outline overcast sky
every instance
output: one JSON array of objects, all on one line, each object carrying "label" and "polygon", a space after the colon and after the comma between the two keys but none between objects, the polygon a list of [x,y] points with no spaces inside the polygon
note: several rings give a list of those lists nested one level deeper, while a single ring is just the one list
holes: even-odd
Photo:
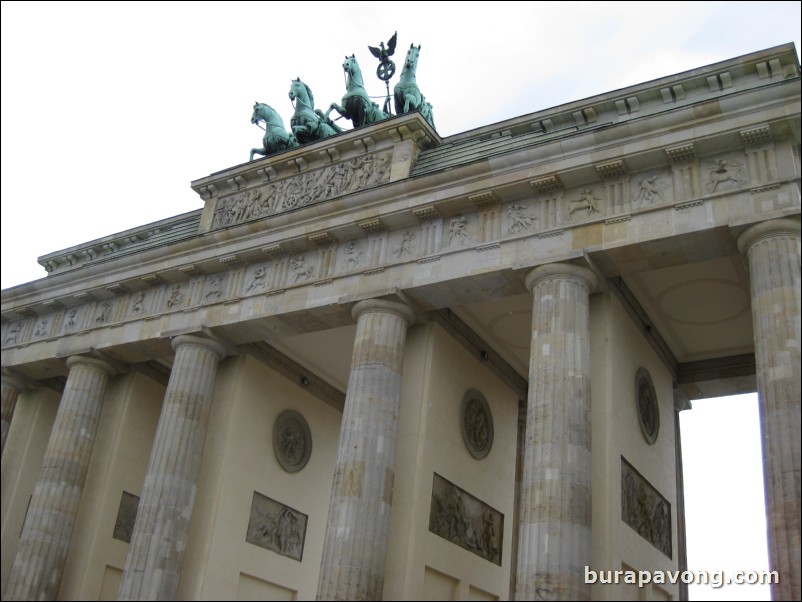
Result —
[{"label": "overcast sky", "polygon": [[[800,46],[800,2],[504,2],[482,3],[154,2],[3,2],[2,6],[2,129],[2,289],[46,276],[36,257],[202,207],[201,199],[191,190],[189,182],[246,161],[251,148],[261,146],[262,131],[249,122],[255,100],[274,106],[288,124],[293,109],[287,95],[292,78],[300,77],[313,89],[318,109],[340,101],[345,89],[341,64],[345,55],[356,54],[370,94],[382,95],[385,87],[375,76],[376,61],[367,49],[398,31],[398,68],[410,43],[422,45],[417,74],[418,85],[434,107],[435,124],[441,137],[789,42]],[[736,501],[718,492],[707,499],[726,506]]]}]

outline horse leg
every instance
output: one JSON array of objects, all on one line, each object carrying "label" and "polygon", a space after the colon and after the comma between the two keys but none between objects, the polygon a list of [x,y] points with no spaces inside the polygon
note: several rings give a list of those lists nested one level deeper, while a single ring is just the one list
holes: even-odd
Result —
[{"label": "horse leg", "polygon": [[250,157],[249,161],[253,161],[254,157],[255,154],[266,155],[267,153],[265,148],[253,148],[250,153]]},{"label": "horse leg", "polygon": [[347,114],[347,112],[345,108],[341,106],[336,103],[331,103],[331,104],[325,115],[327,119],[332,111],[332,110],[336,110],[340,115],[350,119]]}]

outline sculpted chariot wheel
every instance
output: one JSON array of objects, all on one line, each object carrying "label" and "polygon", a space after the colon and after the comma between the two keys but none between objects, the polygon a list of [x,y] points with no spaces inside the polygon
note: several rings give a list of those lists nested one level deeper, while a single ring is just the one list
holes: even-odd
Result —
[{"label": "sculpted chariot wheel", "polygon": [[388,62],[383,62],[378,65],[376,72],[378,78],[385,82],[392,78],[396,70],[396,67],[393,61],[386,61]]}]

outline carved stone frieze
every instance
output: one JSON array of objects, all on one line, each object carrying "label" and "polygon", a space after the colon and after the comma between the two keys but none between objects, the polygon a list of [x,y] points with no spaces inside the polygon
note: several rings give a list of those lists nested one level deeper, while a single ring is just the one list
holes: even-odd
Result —
[{"label": "carved stone frieze", "polygon": [[621,519],[640,535],[668,557],[672,558],[671,504],[630,464],[621,456]]},{"label": "carved stone frieze", "polygon": [[648,207],[653,205],[672,202],[674,197],[673,192],[671,173],[661,171],[657,172],[640,174],[634,177],[631,182],[631,192],[632,204],[634,208]]},{"label": "carved stone frieze", "polygon": [[254,491],[246,537],[246,541],[250,543],[298,561],[302,561],[308,516],[286,505]]},{"label": "carved stone frieze", "polygon": [[429,531],[489,561],[501,566],[501,558],[504,515],[434,472],[429,523]]},{"label": "carved stone frieze", "polygon": [[123,490],[113,533],[113,538],[130,543],[137,514],[140,497]]},{"label": "carved stone frieze", "polygon": [[706,192],[711,193],[719,192],[729,190],[733,190],[744,187],[747,183],[746,170],[744,163],[730,158],[721,157],[705,163],[706,173],[703,177]]},{"label": "carved stone frieze", "polygon": [[272,182],[260,188],[242,192],[220,199],[215,210],[211,228],[213,230],[275,215],[385,183],[390,180],[390,152],[357,156],[348,160],[313,171],[301,173],[279,181]]}]

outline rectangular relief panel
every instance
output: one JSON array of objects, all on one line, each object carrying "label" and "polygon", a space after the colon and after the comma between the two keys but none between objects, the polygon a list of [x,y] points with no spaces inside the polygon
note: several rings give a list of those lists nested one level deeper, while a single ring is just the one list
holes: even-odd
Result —
[{"label": "rectangular relief panel", "polygon": [[501,566],[501,555],[504,517],[502,513],[435,473],[433,477],[433,482],[429,528],[431,532],[489,561]]},{"label": "rectangular relief panel", "polygon": [[656,548],[665,554],[668,558],[672,558],[671,505],[646,479],[621,456],[621,516],[622,520]]},{"label": "rectangular relief panel", "polygon": [[299,561],[302,559],[308,516],[281,503],[254,491],[249,522],[245,541]]}]

